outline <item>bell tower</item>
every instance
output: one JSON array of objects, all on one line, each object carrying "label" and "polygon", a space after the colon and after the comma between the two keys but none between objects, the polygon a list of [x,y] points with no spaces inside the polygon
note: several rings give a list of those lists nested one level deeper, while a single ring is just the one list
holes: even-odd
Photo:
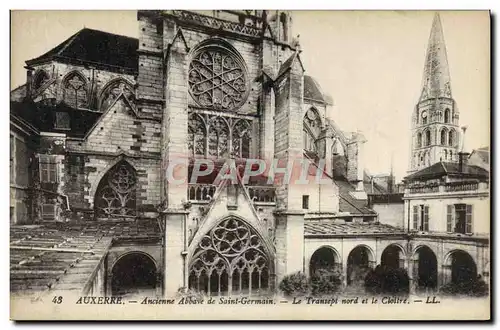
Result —
[{"label": "bell tower", "polygon": [[455,101],[452,96],[450,77],[446,49],[440,16],[436,12],[433,21],[425,59],[420,99],[414,109],[412,119],[410,164],[409,169],[410,173],[432,165],[437,162],[456,162],[458,158],[458,145],[460,132],[459,123],[459,112]]}]

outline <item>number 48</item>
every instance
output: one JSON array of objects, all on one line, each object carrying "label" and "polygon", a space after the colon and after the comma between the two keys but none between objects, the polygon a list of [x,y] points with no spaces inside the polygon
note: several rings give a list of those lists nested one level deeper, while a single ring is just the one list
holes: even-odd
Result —
[{"label": "number 48", "polygon": [[53,303],[57,304],[61,304],[63,299],[62,296],[54,296],[54,298],[52,300]]}]

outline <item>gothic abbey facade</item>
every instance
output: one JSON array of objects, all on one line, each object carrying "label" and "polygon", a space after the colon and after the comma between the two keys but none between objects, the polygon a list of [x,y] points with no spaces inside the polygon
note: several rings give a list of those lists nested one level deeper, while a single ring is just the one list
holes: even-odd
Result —
[{"label": "gothic abbey facade", "polygon": [[[441,242],[443,237],[424,234],[417,245],[405,225],[388,225],[368,204],[363,155],[364,136],[342,131],[328,115],[333,100],[312,77],[306,75],[301,59],[300,42],[291,35],[293,20],[289,11],[138,11],[139,40],[85,28],[45,54],[26,62],[27,83],[11,93],[11,237],[17,238],[11,245],[11,290],[83,290],[85,294],[114,295],[138,288],[170,296],[182,287],[213,294],[253,293],[273,289],[283,276],[299,271],[312,275],[321,268],[342,273],[344,286],[359,284],[367,270],[379,264],[393,265],[433,279],[418,285],[439,284],[452,280],[440,271],[453,248],[434,250],[435,268],[429,276],[416,255],[425,241]],[[415,170],[445,155],[451,160],[457,158],[458,116],[446,73],[426,84],[415,112],[412,166]],[[309,161],[311,169],[320,167],[329,184],[298,185],[279,180],[269,184],[266,175],[236,182],[224,180],[215,186],[212,175],[192,183],[173,184],[165,177],[170,163],[177,163],[175,176],[190,179],[197,159],[213,159],[216,173],[229,158],[237,163],[256,158],[269,162]],[[487,241],[472,242],[474,274],[487,272]],[[38,243],[44,250],[33,259],[53,261],[55,268],[44,273],[22,247]],[[41,275],[28,284],[19,269],[32,269]],[[442,55],[442,48],[428,52],[432,60]],[[56,279],[52,271],[71,267]],[[382,187],[372,187],[370,193],[387,193]],[[430,104],[437,98],[443,101],[434,109]],[[437,85],[444,94],[433,95]],[[72,258],[85,261],[71,264]],[[325,159],[325,168],[318,166]]]}]

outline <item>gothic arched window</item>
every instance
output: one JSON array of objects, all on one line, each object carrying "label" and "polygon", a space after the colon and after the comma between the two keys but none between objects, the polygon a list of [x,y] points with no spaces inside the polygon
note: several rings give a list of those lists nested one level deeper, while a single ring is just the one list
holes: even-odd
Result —
[{"label": "gothic arched window", "polygon": [[206,47],[202,47],[195,55],[190,64],[189,71],[189,91],[194,101],[201,107],[222,110],[232,110],[241,106],[245,101],[248,91],[246,72],[243,62],[237,55],[225,48],[216,46],[210,46]]},{"label": "gothic arched window", "polygon": [[204,123],[202,119],[196,114],[190,116],[188,126],[188,142],[189,152],[190,156],[200,155],[205,157],[206,143],[206,128]]},{"label": "gothic arched window", "polygon": [[110,169],[106,175],[100,181],[94,200],[95,216],[98,218],[128,218],[136,215],[136,187],[137,183],[136,172],[130,164],[124,161],[121,161]]},{"label": "gothic arched window", "polygon": [[64,79],[63,84],[63,99],[66,104],[72,107],[79,108],[88,108],[88,88],[87,83],[83,76],[77,71],[71,73]]},{"label": "gothic arched window", "polygon": [[226,158],[228,156],[229,148],[229,128],[227,122],[221,117],[216,117],[209,123],[208,142],[208,152],[209,156],[213,156],[222,158]]},{"label": "gothic arched window", "polygon": [[451,121],[450,114],[451,116],[450,110],[448,107],[445,111],[445,117],[444,115],[445,119],[445,123],[450,123]]},{"label": "gothic arched window", "polygon": [[189,264],[189,288],[195,291],[202,292],[209,296],[258,293],[266,290],[270,287],[271,261],[265,250],[263,241],[254,229],[244,222],[236,218],[228,218],[223,220],[203,236],[197,247]]},{"label": "gothic arched window", "polygon": [[417,147],[420,148],[422,147],[422,133],[420,132],[418,132],[417,137]]},{"label": "gothic arched window", "polygon": [[240,158],[249,158],[250,156],[251,129],[250,123],[245,120],[238,120],[234,126],[232,132],[232,140],[233,156]]},{"label": "gothic arched window", "polygon": [[49,77],[47,73],[43,70],[39,70],[35,75],[33,81],[33,90],[36,90],[40,88],[45,82],[49,80]]},{"label": "gothic arched window", "polygon": [[447,143],[446,144],[447,136],[447,131],[446,129],[442,129],[440,132],[440,144],[442,145],[446,145]]},{"label": "gothic arched window", "polygon": [[135,102],[135,95],[133,87],[126,81],[122,79],[116,79],[108,84],[104,89],[101,94],[98,107],[99,111],[103,112],[109,108],[118,97],[123,94],[124,97],[131,103]]},{"label": "gothic arched window", "polygon": [[306,150],[316,152],[317,150],[315,143],[321,131],[321,120],[317,111],[311,108],[306,113],[304,117],[303,124],[303,140],[304,146],[302,147]]}]

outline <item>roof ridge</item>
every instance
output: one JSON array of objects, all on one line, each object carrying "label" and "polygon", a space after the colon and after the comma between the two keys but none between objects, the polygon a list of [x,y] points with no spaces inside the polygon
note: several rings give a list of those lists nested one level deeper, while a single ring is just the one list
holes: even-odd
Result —
[{"label": "roof ridge", "polygon": [[73,43],[77,36],[79,36],[84,29],[81,29],[65,41],[65,45],[54,55],[59,56],[67,47]]},{"label": "roof ridge", "polygon": [[140,39],[133,37],[121,34],[110,32],[102,30],[85,27],[78,31],[78,33],[84,30],[86,30],[98,32],[110,35],[127,38],[132,39],[137,41]]}]

